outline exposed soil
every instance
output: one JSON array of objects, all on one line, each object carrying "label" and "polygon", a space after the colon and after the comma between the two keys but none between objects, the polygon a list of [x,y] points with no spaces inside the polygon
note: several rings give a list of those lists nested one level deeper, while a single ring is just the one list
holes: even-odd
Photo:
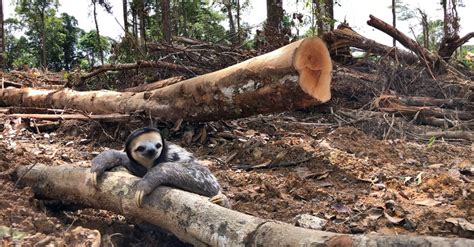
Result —
[{"label": "exposed soil", "polygon": [[[357,124],[340,124],[331,113],[314,113],[306,111],[255,117],[231,121],[210,123],[198,125],[183,125],[175,130],[169,129],[169,139],[188,148],[207,164],[216,175],[233,204],[233,209],[256,216],[293,223],[295,216],[302,214],[311,214],[329,221],[322,230],[344,233],[365,233],[374,232],[392,234],[402,233],[474,238],[473,233],[453,226],[446,218],[462,218],[474,223],[474,178],[473,174],[474,144],[464,141],[397,139],[371,134],[374,130],[364,132]],[[53,131],[38,133],[14,120],[4,122],[0,138],[0,233],[2,244],[20,243],[24,245],[32,245],[41,241],[43,245],[69,246],[77,244],[95,246],[99,244],[125,246],[133,245],[168,246],[184,245],[175,238],[146,223],[133,221],[107,211],[91,209],[84,209],[72,211],[56,210],[49,206],[49,202],[36,199],[30,188],[15,188],[15,182],[10,179],[9,172],[18,166],[42,163],[53,166],[65,164],[88,167],[91,159],[106,148],[120,149],[124,139],[133,127],[144,126],[144,122],[136,122],[125,125],[88,123],[72,121],[62,122],[59,128]],[[388,129],[380,129],[383,134]]]}]

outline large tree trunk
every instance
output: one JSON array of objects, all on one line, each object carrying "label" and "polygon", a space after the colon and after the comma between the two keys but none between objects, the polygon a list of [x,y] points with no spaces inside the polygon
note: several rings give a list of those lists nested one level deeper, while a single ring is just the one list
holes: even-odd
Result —
[{"label": "large tree trunk", "polygon": [[286,44],[286,40],[283,33],[283,17],[284,13],[283,8],[283,0],[266,0],[267,12],[267,18],[266,23],[264,29],[265,39],[268,44],[268,50],[272,50],[282,46],[282,45]]},{"label": "large tree trunk", "polygon": [[163,37],[166,43],[170,44],[171,42],[171,36],[172,38],[170,27],[171,27],[170,20],[170,14],[169,16],[170,8],[170,1],[168,0],[161,0],[161,11],[162,29]]},{"label": "large tree trunk", "polygon": [[219,71],[192,78],[151,92],[135,93],[121,93],[110,91],[100,91],[78,92],[67,89],[57,91],[9,88],[0,90],[0,105],[11,106],[32,106],[48,108],[72,108],[95,114],[145,112],[155,117],[170,120],[182,119],[186,120],[205,121],[243,117],[259,113],[267,113],[302,108],[328,101],[330,97],[330,86],[332,66],[328,51],[323,41],[318,38],[308,38],[293,43],[270,53],[262,55]]},{"label": "large tree trunk", "polygon": [[129,31],[128,14],[128,9],[127,4],[128,0],[123,0],[123,17],[124,25],[125,37],[127,37]]},{"label": "large tree trunk", "polygon": [[140,36],[140,43],[143,48],[146,49],[146,19],[145,4],[144,0],[137,0],[138,10],[139,22],[140,22],[139,26]]},{"label": "large tree trunk", "polygon": [[236,36],[235,38],[236,31],[234,22],[233,18],[232,9],[232,1],[230,0],[225,0],[224,3],[225,6],[227,11],[227,15],[229,23],[229,29],[230,35],[233,45],[237,44],[236,43]]},{"label": "large tree trunk", "polygon": [[334,25],[333,21],[334,17],[333,6],[333,0],[313,0],[313,3],[316,7],[316,13],[317,21],[316,19],[317,28],[317,32],[318,36],[321,36],[325,33],[330,31],[334,29]]},{"label": "large tree trunk", "polygon": [[149,222],[175,234],[181,240],[197,246],[355,246],[474,246],[474,240],[458,238],[453,239],[427,236],[387,235],[370,234],[366,235],[346,235],[328,232],[305,229],[276,221],[262,219],[225,208],[209,202],[207,198],[187,192],[162,186],[158,187],[153,193],[146,197],[144,208],[137,208],[134,203],[134,193],[133,186],[137,178],[123,172],[108,172],[102,177],[97,190],[90,182],[88,169],[68,166],[57,166],[33,165],[32,167],[22,166],[16,172],[15,177],[23,185],[31,186],[38,197],[60,200],[64,203],[109,210],[126,216],[130,218]]}]

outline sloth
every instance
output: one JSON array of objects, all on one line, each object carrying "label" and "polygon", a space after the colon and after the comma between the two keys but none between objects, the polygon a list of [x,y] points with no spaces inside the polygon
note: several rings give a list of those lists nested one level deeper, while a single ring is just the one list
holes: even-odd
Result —
[{"label": "sloth", "polygon": [[136,207],[142,207],[142,203],[145,196],[149,194],[157,187],[161,185],[166,185],[208,197],[214,203],[224,207],[230,208],[230,204],[228,198],[221,192],[221,188],[215,176],[189,152],[183,148],[170,142],[165,141],[160,131],[155,128],[145,127],[133,131],[128,137],[125,144],[125,152],[116,150],[108,150],[101,153],[92,160],[92,165],[90,171],[90,176],[92,184],[97,188],[97,180],[104,172],[116,167],[121,166],[125,167],[130,173],[141,178],[136,185],[135,200]]}]

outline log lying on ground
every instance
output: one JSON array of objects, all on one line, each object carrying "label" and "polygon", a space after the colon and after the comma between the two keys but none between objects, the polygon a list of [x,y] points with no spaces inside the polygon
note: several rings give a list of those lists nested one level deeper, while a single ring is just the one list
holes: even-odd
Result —
[{"label": "log lying on ground", "polygon": [[[449,118],[463,120],[470,120],[474,119],[474,112],[470,110],[465,111],[449,109],[433,106],[432,105],[436,103],[440,103],[443,99],[436,99],[424,97],[399,97],[392,95],[382,95],[374,100],[374,104],[379,110],[384,112],[405,114],[412,115],[419,114],[423,117]],[[422,99],[428,100],[425,105],[420,106]],[[465,104],[469,104],[470,102],[464,101]],[[409,105],[410,102],[416,105]],[[458,98],[457,100],[459,103],[460,101]],[[450,102],[447,99],[446,102]]]},{"label": "log lying on ground", "polygon": [[124,92],[139,92],[150,91],[162,88],[176,83],[180,81],[184,80],[185,77],[181,76],[175,76],[177,77],[173,77],[166,79],[146,84],[144,84],[134,87],[127,88],[123,90],[120,91]]},{"label": "log lying on ground", "polygon": [[463,79],[468,79],[466,76],[450,65],[446,62],[439,56],[430,52],[430,51],[425,48],[421,46],[414,40],[410,38],[392,26],[382,20],[370,15],[370,20],[367,21],[367,24],[380,30],[394,38],[403,45],[407,48],[414,52],[418,56],[420,61],[424,62],[426,66],[434,78],[434,73],[443,73],[448,71],[454,74]]},{"label": "log lying on ground", "polygon": [[1,114],[0,112],[0,117],[5,116],[5,117],[20,118],[28,118],[40,120],[80,120],[84,121],[93,120],[107,122],[126,122],[130,121],[130,115],[126,114],[118,114],[96,115],[70,114]]},{"label": "log lying on ground", "polygon": [[338,28],[332,31],[325,34],[323,38],[328,45],[331,52],[337,52],[338,49],[343,49],[348,46],[350,47],[354,47],[365,50],[365,51],[382,56],[389,56],[397,60],[401,60],[409,64],[414,64],[418,62],[418,58],[411,53],[392,47],[387,46],[370,39],[368,39],[354,31],[349,26],[341,24]]},{"label": "log lying on ground", "polygon": [[203,74],[209,71],[207,71],[197,67],[191,66],[186,66],[160,61],[139,61],[135,63],[121,64],[107,64],[96,67],[90,73],[80,76],[81,80],[87,79],[102,73],[113,70],[113,71],[122,70],[127,70],[143,68],[151,68],[149,67],[166,69],[189,73],[190,72],[197,74]]},{"label": "log lying on ground", "polygon": [[156,225],[175,234],[179,239],[197,246],[303,246],[434,246],[474,246],[474,240],[458,238],[454,239],[424,236],[413,236],[399,235],[395,236],[381,235],[346,235],[306,229],[271,220],[265,220],[221,207],[211,203],[206,198],[180,190],[163,187],[159,187],[145,199],[143,208],[137,208],[134,203],[134,191],[131,189],[137,178],[123,172],[112,172],[106,173],[99,183],[97,191],[90,183],[88,169],[68,166],[54,166],[37,165],[32,167],[23,166],[18,168],[16,175],[20,180],[20,184],[31,186],[36,194],[41,197],[60,200],[66,203],[70,203],[102,209],[106,209],[135,219],[139,219]]},{"label": "log lying on ground", "polygon": [[244,117],[256,114],[276,112],[302,108],[326,102],[331,98],[330,88],[332,65],[328,51],[323,41],[318,38],[308,38],[293,43],[269,53],[251,59],[222,70],[189,79],[151,92],[131,93],[126,92],[122,93],[110,91],[97,91],[79,92],[67,89],[57,91],[9,88],[0,90],[0,106],[31,106],[47,108],[72,108],[95,114],[105,114],[116,113],[127,114],[139,111],[143,111],[154,117],[174,121],[181,119],[191,121],[206,121]]},{"label": "log lying on ground", "polygon": [[421,61],[429,61],[432,67],[440,58],[430,52],[426,49],[421,46],[415,41],[408,37],[397,29],[378,18],[370,14],[370,20],[367,21],[367,24],[380,30],[386,33],[394,38],[404,46],[417,54]]}]

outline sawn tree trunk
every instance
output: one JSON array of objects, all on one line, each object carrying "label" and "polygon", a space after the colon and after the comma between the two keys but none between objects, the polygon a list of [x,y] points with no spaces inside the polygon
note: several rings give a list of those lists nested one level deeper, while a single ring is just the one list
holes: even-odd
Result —
[{"label": "sawn tree trunk", "polygon": [[180,119],[195,121],[206,121],[244,117],[254,114],[276,112],[302,108],[326,102],[330,99],[330,88],[332,65],[328,51],[323,41],[318,38],[308,38],[293,43],[274,51],[221,70],[189,79],[154,91],[137,93],[128,92],[100,91],[93,91],[81,92],[65,89],[56,91],[48,90],[36,90],[29,88],[8,88],[0,90],[0,106],[30,106],[61,109],[70,108],[84,111],[88,113],[99,114],[144,112],[160,119],[174,121]]}]

